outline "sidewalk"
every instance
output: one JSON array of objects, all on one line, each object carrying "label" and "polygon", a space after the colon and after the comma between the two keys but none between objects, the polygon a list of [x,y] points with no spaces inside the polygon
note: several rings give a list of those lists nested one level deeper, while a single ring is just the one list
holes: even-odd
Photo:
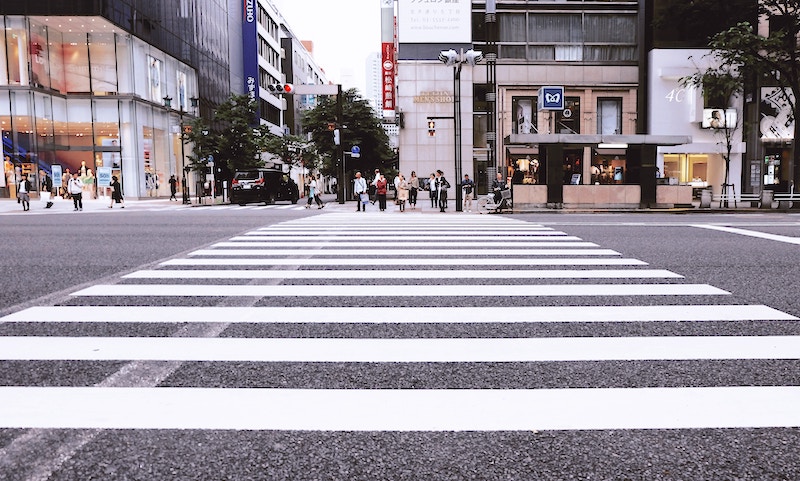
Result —
[{"label": "sidewalk", "polygon": [[[31,197],[30,208],[30,212],[73,212],[74,208],[72,200],[58,197],[51,198],[53,205],[50,209],[45,209],[45,202],[41,201],[38,197]],[[127,209],[134,208],[161,206],[182,206],[181,201],[171,201],[167,198],[146,198],[144,199],[137,199],[125,200],[125,205]],[[121,208],[121,204],[115,204],[113,209],[108,208],[111,203],[110,197],[100,197],[96,199],[83,199],[83,211],[111,211]],[[16,199],[0,199],[0,213],[11,213],[15,212],[24,213],[22,205],[18,203]],[[184,207],[191,207],[188,204]]]}]

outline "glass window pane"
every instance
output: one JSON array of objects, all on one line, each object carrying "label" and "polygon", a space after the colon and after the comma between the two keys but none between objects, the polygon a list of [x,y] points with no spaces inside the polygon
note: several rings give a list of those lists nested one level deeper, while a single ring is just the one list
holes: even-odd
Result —
[{"label": "glass window pane", "polygon": [[501,13],[497,15],[498,23],[498,38],[500,42],[526,42],[525,14]]},{"label": "glass window pane", "polygon": [[621,99],[598,99],[598,125],[597,130],[599,134],[621,134],[622,114],[622,103]]},{"label": "glass window pane", "polygon": [[62,35],[64,40],[63,47],[63,52],[64,62],[66,66],[66,73],[65,77],[66,89],[68,93],[91,93],[89,66],[88,46],[86,34],[82,33],[66,33]]},{"label": "glass window pane", "polygon": [[90,33],[89,53],[91,62],[92,88],[94,93],[118,92],[117,82],[116,59],[114,33]]}]

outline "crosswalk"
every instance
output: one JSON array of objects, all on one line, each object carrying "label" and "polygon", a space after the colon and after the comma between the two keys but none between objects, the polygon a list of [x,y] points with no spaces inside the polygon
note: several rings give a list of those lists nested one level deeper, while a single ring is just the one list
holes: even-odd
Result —
[{"label": "crosswalk", "polygon": [[[764,305],[736,303],[725,289],[686,281],[683,276],[554,229],[509,218],[489,216],[401,216],[386,223],[379,214],[328,213],[261,228],[124,275],[116,283],[100,283],[75,290],[63,305],[31,307],[3,317],[0,322],[21,328],[0,338],[0,361],[98,363],[114,361],[126,364],[101,379],[74,385],[32,382],[0,388],[0,428],[339,431],[484,431],[680,429],[800,427],[800,386],[720,382],[689,371],[675,381],[608,379],[602,367],[646,363],[675,364],[725,361],[796,360],[800,351],[800,336],[748,332],[760,323],[797,322],[798,318]],[[210,386],[189,373],[228,363],[251,366],[258,379],[235,379]],[[272,365],[326,365],[322,379],[283,380],[282,388],[270,379]],[[583,380],[525,378],[526,366],[586,368]],[[410,366],[428,366],[443,378],[405,379]],[[470,374],[486,369],[504,369],[510,378],[470,380]],[[395,388],[372,377],[377,368],[395,370]],[[721,325],[736,325],[736,335],[713,332]]]}]

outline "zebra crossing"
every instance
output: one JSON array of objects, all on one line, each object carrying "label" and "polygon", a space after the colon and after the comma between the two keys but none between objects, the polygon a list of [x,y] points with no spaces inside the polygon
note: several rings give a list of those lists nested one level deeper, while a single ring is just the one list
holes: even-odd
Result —
[{"label": "zebra crossing", "polygon": [[[0,318],[1,322],[30,328],[26,334],[0,336],[0,361],[128,362],[124,367],[98,383],[79,385],[20,385],[0,387],[0,428],[263,430],[300,431],[557,431],[800,427],[800,386],[732,385],[688,379],[685,385],[625,385],[612,379],[581,385],[555,379],[556,387],[539,387],[540,380],[510,379],[510,387],[437,387],[443,380],[422,388],[342,387],[337,379],[319,379],[313,386],[255,387],[235,382],[209,388],[200,381],[179,382],[183,369],[203,369],[216,363],[247,363],[268,374],[272,365],[323,363],[331,370],[364,370],[362,384],[369,384],[370,368],[422,365],[477,368],[498,363],[515,366],[595,363],[794,360],[800,350],[800,336],[748,334],[748,326],[775,321],[796,322],[798,318],[767,306],[736,303],[725,289],[688,282],[680,275],[554,229],[507,218],[488,216],[428,216],[393,218],[389,225],[378,214],[326,213],[258,229],[120,277],[118,283],[100,283],[74,291],[63,305],[32,307]],[[741,324],[738,335],[691,334],[679,328],[695,325]],[[96,335],[138,325],[164,327],[169,335]],[[146,383],[138,374],[148,362],[170,362]],[[649,333],[648,325],[662,326],[661,335]],[[623,330],[624,326],[638,326],[640,334]],[[48,324],[63,328],[49,333]]]}]

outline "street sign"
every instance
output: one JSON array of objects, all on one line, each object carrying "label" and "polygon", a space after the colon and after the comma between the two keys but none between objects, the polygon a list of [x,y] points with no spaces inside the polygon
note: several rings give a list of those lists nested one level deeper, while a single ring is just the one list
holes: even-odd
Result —
[{"label": "street sign", "polygon": [[538,92],[538,106],[539,110],[564,110],[564,86],[546,86],[540,88]]},{"label": "street sign", "polygon": [[351,156],[354,158],[359,158],[360,156],[360,147],[358,146],[353,146],[351,149]]}]

